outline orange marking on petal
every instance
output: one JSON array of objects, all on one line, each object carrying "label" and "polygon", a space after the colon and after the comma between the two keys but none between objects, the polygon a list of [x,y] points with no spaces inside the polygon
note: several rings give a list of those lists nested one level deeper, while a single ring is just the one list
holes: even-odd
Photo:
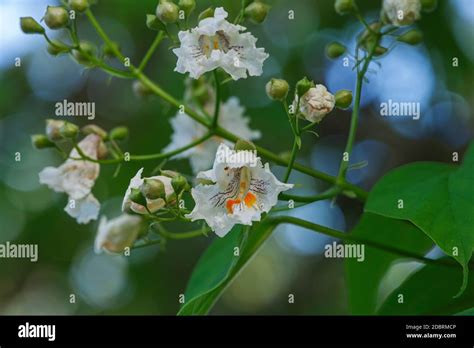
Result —
[{"label": "orange marking on petal", "polygon": [[226,202],[226,208],[229,214],[233,214],[233,206],[241,203],[241,200],[239,199],[234,199],[236,200],[230,199]]},{"label": "orange marking on petal", "polygon": [[255,195],[253,193],[249,192],[248,192],[244,199],[246,206],[250,208],[251,207],[255,204],[257,199]]}]

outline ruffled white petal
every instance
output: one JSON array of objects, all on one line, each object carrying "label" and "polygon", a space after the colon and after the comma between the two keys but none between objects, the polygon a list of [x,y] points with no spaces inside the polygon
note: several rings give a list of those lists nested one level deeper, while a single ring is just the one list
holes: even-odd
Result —
[{"label": "ruffled white petal", "polygon": [[[74,199],[70,196],[66,207],[63,209],[80,224],[87,224],[92,220],[96,220],[98,217],[100,209],[100,204],[98,200],[91,194],[90,194],[80,199]],[[71,205],[71,200],[73,200],[75,204]]]},{"label": "ruffled white petal", "polygon": [[[226,144],[221,144],[218,149],[212,170],[198,173],[197,178],[209,180],[214,183],[210,185],[201,184],[192,189],[191,193],[195,201],[195,206],[192,212],[186,216],[193,221],[203,219],[218,236],[223,237],[230,231],[235,224],[250,225],[255,221],[260,221],[262,212],[268,212],[277,203],[279,193],[291,189],[294,185],[282,183],[271,173],[268,163],[263,166],[260,158],[250,152],[245,156],[240,156],[241,151],[237,152],[230,149]],[[219,153],[224,154],[219,157]],[[244,191],[240,189],[246,187]]]},{"label": "ruffled white petal", "polygon": [[[247,29],[243,26],[231,24],[226,20],[228,13],[222,8],[215,8],[214,17],[203,19],[198,26],[188,31],[180,31],[178,35],[180,42],[180,47],[173,50],[178,58],[175,70],[180,73],[184,73],[189,72],[191,77],[197,79],[203,74],[220,67],[230,74],[233,79],[246,78],[247,74],[251,76],[258,76],[262,74],[262,68],[264,60],[268,58],[269,54],[265,53],[263,48],[257,48],[256,43],[257,39],[249,33],[240,33]],[[205,54],[199,40],[202,37],[213,38],[218,32],[225,36],[221,39],[226,47],[213,48],[209,54]]]}]

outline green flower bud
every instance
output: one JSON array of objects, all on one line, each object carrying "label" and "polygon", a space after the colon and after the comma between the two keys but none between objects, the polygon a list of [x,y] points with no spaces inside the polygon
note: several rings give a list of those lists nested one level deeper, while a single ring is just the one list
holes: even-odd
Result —
[{"label": "green flower bud", "polygon": [[63,139],[63,137],[60,132],[60,130],[63,126],[65,123],[65,121],[59,120],[47,119],[46,122],[46,135],[48,139],[54,142],[59,141]]},{"label": "green flower bud", "polygon": [[65,44],[62,42],[58,40],[53,39],[51,40],[53,44],[49,43],[48,44],[47,49],[48,53],[54,56],[58,56],[57,55],[66,53],[70,52],[70,48]]},{"label": "green flower bud", "polygon": [[31,140],[33,145],[36,149],[42,149],[46,148],[55,147],[55,144],[51,141],[50,141],[46,135],[42,134],[36,134],[31,136]]},{"label": "green flower bud", "polygon": [[376,47],[374,52],[374,56],[379,56],[385,54],[388,50],[388,49],[384,47],[379,45],[379,46]]},{"label": "green flower bud", "polygon": [[249,5],[245,8],[244,12],[245,16],[255,23],[259,24],[263,22],[265,19],[269,10],[270,6],[262,2],[258,1],[254,1]]},{"label": "green flower bud", "polygon": [[183,10],[185,13],[186,17],[190,17],[188,16],[192,13],[196,6],[196,4],[195,0],[179,0],[179,8]]},{"label": "green flower bud", "polygon": [[339,108],[344,109],[348,108],[351,105],[352,101],[352,92],[349,90],[339,90],[335,95],[335,106]]},{"label": "green flower bud", "polygon": [[335,11],[340,15],[344,15],[353,12],[356,8],[353,0],[336,0],[335,3]]},{"label": "green flower bud", "polygon": [[135,80],[132,85],[133,91],[137,97],[145,97],[149,95],[153,94],[152,90],[147,86],[140,81],[141,80]]},{"label": "green flower bud", "polygon": [[120,51],[120,47],[118,43],[114,42],[113,42],[109,45],[110,44],[105,44],[102,46],[102,50],[103,54],[107,57],[114,57],[115,55],[114,50],[116,50]]},{"label": "green flower bud", "polygon": [[199,184],[206,185],[212,185],[215,183],[212,180],[208,179],[201,178],[197,178],[196,181],[199,186]]},{"label": "green flower bud", "polygon": [[108,135],[106,131],[100,127],[94,124],[90,124],[81,128],[81,132],[86,135],[92,134],[96,134],[97,135],[103,140],[107,139]]},{"label": "green flower bud", "polygon": [[177,5],[170,1],[160,1],[160,2],[157,7],[156,11],[156,15],[161,22],[169,24],[177,22],[179,14],[179,8]]},{"label": "green flower bud", "polygon": [[421,1],[422,10],[425,12],[431,12],[435,10],[437,6],[437,0],[421,0],[420,3]]},{"label": "green flower bud", "polygon": [[77,136],[79,129],[80,128],[76,125],[72,123],[68,122],[64,122],[64,124],[60,127],[59,131],[60,135],[64,138],[74,138]]},{"label": "green flower bud", "polygon": [[421,31],[414,29],[406,32],[400,36],[397,40],[411,45],[416,45],[422,42],[423,40],[423,35]]},{"label": "green flower bud", "polygon": [[305,77],[296,83],[296,91],[298,96],[300,97],[304,95],[310,88],[315,87],[315,86],[314,82],[307,79],[307,77]]},{"label": "green flower bud", "polygon": [[200,21],[206,18],[213,17],[214,15],[214,8],[212,7],[210,7],[200,13],[198,17],[198,21]]},{"label": "green flower bud", "polygon": [[79,12],[83,12],[89,7],[89,3],[88,0],[69,0],[68,3],[70,8],[75,11]]},{"label": "green flower bud", "polygon": [[255,145],[252,142],[241,139],[240,139],[235,143],[234,150],[237,151],[255,151],[256,149]]},{"label": "green flower bud", "polygon": [[147,202],[145,197],[142,193],[140,189],[136,188],[131,188],[130,200],[133,202],[143,206],[147,206]]},{"label": "green flower bud", "polygon": [[121,127],[116,127],[111,130],[109,134],[109,138],[113,140],[123,140],[127,138],[129,133],[128,128],[124,126],[119,126]]},{"label": "green flower bud", "polygon": [[48,6],[44,18],[44,20],[47,26],[51,29],[59,29],[64,27],[68,24],[69,18],[68,12],[65,8],[57,6]]},{"label": "green flower bud", "polygon": [[185,177],[181,175],[179,175],[171,179],[171,184],[175,192],[175,193],[179,194],[184,191],[189,189],[189,185]]},{"label": "green flower bud", "polygon": [[165,30],[166,28],[165,24],[159,20],[156,16],[156,15],[151,14],[147,14],[146,17],[146,24],[149,29],[157,31],[161,30]]},{"label": "green flower bud", "polygon": [[346,51],[346,47],[343,45],[337,42],[332,42],[326,46],[326,54],[329,58],[334,59],[339,57],[345,53]]},{"label": "green flower bud", "polygon": [[95,46],[91,43],[86,41],[81,41],[79,45],[80,50],[76,49],[73,49],[72,53],[74,57],[78,63],[87,66],[92,66],[94,65],[93,58],[95,56],[96,50]]},{"label": "green flower bud", "polygon": [[159,179],[146,178],[143,183],[141,187],[141,193],[147,198],[152,200],[156,199],[161,198],[166,201],[166,196],[165,187],[162,181],[158,180]]},{"label": "green flower bud", "polygon": [[21,17],[20,20],[20,26],[22,31],[27,34],[42,34],[46,31],[45,30],[34,18],[30,17]]},{"label": "green flower bud", "polygon": [[266,92],[269,98],[275,100],[279,100],[281,101],[286,99],[289,90],[289,86],[286,80],[272,78],[266,85]]}]

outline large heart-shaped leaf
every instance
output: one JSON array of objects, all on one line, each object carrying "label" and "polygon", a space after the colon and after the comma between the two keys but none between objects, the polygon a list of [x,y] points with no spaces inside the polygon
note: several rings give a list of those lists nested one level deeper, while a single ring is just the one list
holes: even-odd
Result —
[{"label": "large heart-shaped leaf", "polygon": [[[206,315],[226,288],[244,267],[266,240],[273,230],[275,226],[272,222],[264,220],[260,223],[254,225],[248,233],[239,231],[233,231],[223,238],[216,239],[202,256],[195,268],[190,280],[185,294],[186,302],[181,308],[178,315]],[[234,248],[239,246],[239,257],[234,256]]]},{"label": "large heart-shaped leaf", "polygon": [[468,269],[467,265],[471,257],[474,244],[474,145],[471,145],[465,156],[463,165],[459,166],[430,162],[422,162],[406,165],[396,169],[385,176],[375,185],[369,196],[365,207],[366,211],[386,216],[410,221],[426,233],[446,254],[455,258],[462,266],[464,275],[461,288],[458,295],[463,292],[467,284]]},{"label": "large heart-shaped leaf", "polygon": [[[372,247],[368,244],[365,244],[365,259],[361,262],[354,258],[349,258],[345,260],[346,279],[349,301],[349,306],[351,313],[361,315],[367,315],[374,314],[376,310],[379,287],[382,279],[392,264],[397,261],[406,260],[402,255],[391,253],[376,247]],[[422,256],[432,247],[433,243],[425,234],[412,224],[406,221],[397,220],[374,214],[369,213],[365,213],[356,227],[352,230],[351,234],[365,240],[403,250]]]},{"label": "large heart-shaped leaf", "polygon": [[453,299],[453,294],[457,291],[459,283],[463,275],[455,268],[442,265],[429,264],[424,266],[414,273],[388,296],[378,311],[378,314],[387,315],[446,315],[456,313],[470,307],[474,306],[474,270],[469,272],[470,278],[467,285],[466,290],[461,296]]},{"label": "large heart-shaped leaf", "polygon": [[238,259],[234,252],[235,246],[240,248],[243,240],[243,235],[241,225],[234,228],[230,233],[223,238],[216,238],[199,260],[190,278],[185,294],[185,303],[180,310],[178,314],[183,315],[189,315],[201,313],[205,307],[210,307],[207,303],[209,293],[216,288],[227,279]]}]

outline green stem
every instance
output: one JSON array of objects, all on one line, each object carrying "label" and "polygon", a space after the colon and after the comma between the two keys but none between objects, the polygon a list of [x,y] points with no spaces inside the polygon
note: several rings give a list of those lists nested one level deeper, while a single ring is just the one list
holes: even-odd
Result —
[{"label": "green stem", "polygon": [[164,37],[164,33],[163,31],[159,31],[150,47],[143,58],[140,64],[139,65],[138,69],[141,73],[145,67],[149,60],[150,59]]},{"label": "green stem", "polygon": [[298,149],[298,142],[296,137],[296,135],[293,144],[293,146],[290,158],[286,172],[284,178],[283,182],[286,183],[288,182],[291,172],[292,171],[296,156],[296,153]]},{"label": "green stem", "polygon": [[214,129],[218,126],[218,122],[220,106],[220,97],[221,99],[220,92],[220,85],[218,77],[217,69],[216,69],[212,71],[214,72],[213,73],[215,84],[215,101],[214,114],[212,123],[211,128]]},{"label": "green stem", "polygon": [[296,225],[307,229],[313,231],[327,235],[341,240],[363,244],[382,250],[386,252],[404,257],[415,259],[427,264],[433,264],[454,267],[459,267],[458,263],[442,260],[435,260],[427,258],[425,256],[414,253],[413,252],[397,248],[354,235],[350,233],[346,233],[339,231],[317,224],[306,221],[298,218],[287,216],[273,216],[267,218],[265,223],[275,226],[284,223]]},{"label": "green stem", "polygon": [[337,177],[337,181],[341,182],[345,181],[345,177],[349,163],[349,157],[346,162],[344,159],[344,154],[350,155],[352,151],[355,140],[357,130],[361,97],[363,82],[366,73],[376,48],[378,41],[377,39],[376,41],[372,46],[368,55],[365,59],[364,64],[362,68],[357,74],[357,78],[354,104],[352,112],[349,134],[345,149],[340,163],[339,170]]},{"label": "green stem", "polygon": [[337,187],[333,187],[319,194],[311,196],[301,196],[282,193],[279,195],[279,199],[287,201],[292,200],[296,202],[312,202],[329,199],[334,197],[338,195],[340,193],[340,189]]},{"label": "green stem", "polygon": [[206,236],[206,233],[209,232],[209,229],[205,229],[201,228],[196,230],[185,232],[181,232],[177,233],[168,231],[163,227],[159,224],[154,224],[153,227],[154,229],[156,225],[156,232],[162,236],[163,237],[169,239],[173,239],[177,240],[188,239],[202,236]]}]

